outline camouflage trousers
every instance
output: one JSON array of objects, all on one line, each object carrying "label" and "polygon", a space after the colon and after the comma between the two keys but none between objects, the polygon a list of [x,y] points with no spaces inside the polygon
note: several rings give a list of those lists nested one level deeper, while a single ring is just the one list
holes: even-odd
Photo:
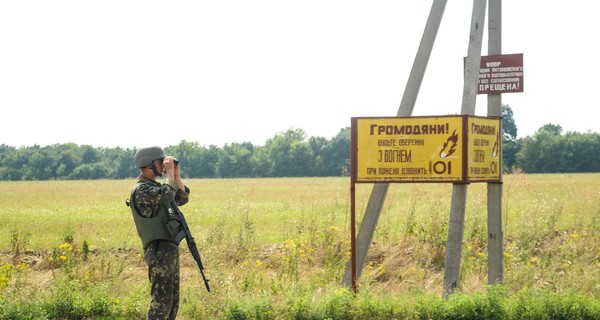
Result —
[{"label": "camouflage trousers", "polygon": [[144,253],[144,257],[148,267],[148,274],[151,285],[151,300],[148,311],[148,319],[175,319],[179,308],[180,280],[179,269],[180,271],[178,246],[172,243],[165,241],[157,240],[150,244],[146,249]]}]

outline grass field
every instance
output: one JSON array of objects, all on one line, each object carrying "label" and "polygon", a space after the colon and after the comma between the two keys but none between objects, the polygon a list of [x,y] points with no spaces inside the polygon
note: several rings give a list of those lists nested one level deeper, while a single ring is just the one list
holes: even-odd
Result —
[{"label": "grass field", "polygon": [[[504,175],[503,207],[505,250],[504,285],[491,288],[487,286],[487,239],[486,184],[469,185],[461,266],[461,281],[457,292],[446,302],[441,297],[452,184],[391,184],[356,296],[340,284],[349,257],[350,195],[349,178],[209,179],[193,179],[185,181],[192,191],[189,203],[182,207],[200,250],[212,291],[208,294],[186,246],[182,244],[182,319],[433,319],[437,318],[532,319],[600,319],[600,257],[600,174],[559,174],[531,175]],[[0,182],[0,319],[25,318],[143,318],[148,298],[147,270],[141,255],[141,246],[126,202],[133,180]],[[357,221],[361,220],[373,184],[358,184],[357,189]]]}]

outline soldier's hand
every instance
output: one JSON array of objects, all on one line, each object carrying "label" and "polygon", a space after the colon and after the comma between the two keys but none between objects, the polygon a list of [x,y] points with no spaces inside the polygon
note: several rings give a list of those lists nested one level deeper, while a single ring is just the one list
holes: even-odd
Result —
[{"label": "soldier's hand", "polygon": [[166,172],[173,172],[175,166],[173,161],[175,158],[171,156],[166,156],[163,160],[163,167]]}]

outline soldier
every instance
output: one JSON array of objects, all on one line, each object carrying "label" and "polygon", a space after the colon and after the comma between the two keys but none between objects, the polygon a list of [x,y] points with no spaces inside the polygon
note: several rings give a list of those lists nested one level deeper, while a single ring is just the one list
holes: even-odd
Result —
[{"label": "soldier", "polygon": [[[148,312],[148,319],[175,319],[178,311],[180,289],[179,260],[178,243],[182,237],[182,228],[177,216],[170,203],[174,200],[177,206],[187,204],[190,190],[184,184],[180,176],[180,167],[177,160],[172,156],[166,156],[162,148],[155,146],[138,149],[135,155],[135,165],[140,168],[141,173],[136,184],[132,189],[129,201],[137,231],[142,241],[145,261],[148,266],[148,273],[151,286],[151,299]],[[164,183],[160,183],[154,180],[164,174],[166,179]]]}]

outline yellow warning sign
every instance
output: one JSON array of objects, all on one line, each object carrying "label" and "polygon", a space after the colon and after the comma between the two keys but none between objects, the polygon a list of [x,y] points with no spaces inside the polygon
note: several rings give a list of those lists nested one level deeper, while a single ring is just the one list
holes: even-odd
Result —
[{"label": "yellow warning sign", "polygon": [[468,145],[469,154],[468,155],[468,175],[471,182],[495,180],[500,178],[500,162],[501,126],[500,119],[488,118],[483,118],[469,117],[467,129]]},{"label": "yellow warning sign", "polygon": [[463,181],[462,159],[463,145],[462,128],[463,124],[462,117],[453,117],[356,118],[357,145],[357,176],[357,182],[395,181],[449,181],[458,182]]},{"label": "yellow warning sign", "polygon": [[352,118],[352,148],[356,182],[442,182],[465,183],[471,181],[469,173],[473,173],[473,181],[488,181],[499,178],[498,169],[493,170],[492,160],[497,166],[499,162],[499,154],[493,151],[495,141],[490,133],[500,131],[500,119],[481,118],[462,115],[459,116],[397,117],[369,118]]}]

